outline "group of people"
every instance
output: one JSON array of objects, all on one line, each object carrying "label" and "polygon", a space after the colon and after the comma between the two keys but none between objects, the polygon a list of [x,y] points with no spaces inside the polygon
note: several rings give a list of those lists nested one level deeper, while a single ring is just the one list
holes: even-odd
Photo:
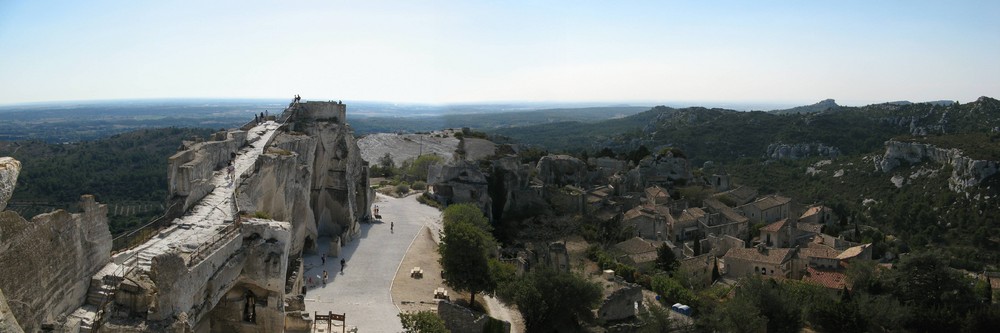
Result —
[{"label": "group of people", "polygon": [[296,94],[294,97],[293,101],[296,103],[300,102],[301,99],[299,95]]},{"label": "group of people", "polygon": [[[328,277],[329,277],[328,271],[324,269],[322,275],[322,282],[324,287],[325,287],[328,281]],[[345,265],[346,267],[346,260],[342,258],[340,261],[341,271],[342,273],[344,270]],[[321,255],[321,266],[325,267],[326,258],[326,254]]]}]

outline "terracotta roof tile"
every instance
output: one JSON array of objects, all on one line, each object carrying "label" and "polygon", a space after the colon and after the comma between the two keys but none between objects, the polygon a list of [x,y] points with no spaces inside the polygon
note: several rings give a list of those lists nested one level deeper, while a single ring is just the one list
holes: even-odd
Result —
[{"label": "terracotta roof tile", "polygon": [[785,248],[768,249],[761,251],[756,248],[732,248],[723,256],[726,258],[735,258],[750,261],[774,264],[779,264],[788,260],[793,249]]},{"label": "terracotta roof tile", "polygon": [[802,281],[814,283],[830,289],[843,289],[847,283],[846,274],[836,271],[819,270],[812,267],[807,267],[807,274],[803,276]]},{"label": "terracotta roof tile", "polygon": [[769,224],[760,228],[761,232],[777,232],[785,227],[788,221],[788,219],[783,219],[773,223]]}]

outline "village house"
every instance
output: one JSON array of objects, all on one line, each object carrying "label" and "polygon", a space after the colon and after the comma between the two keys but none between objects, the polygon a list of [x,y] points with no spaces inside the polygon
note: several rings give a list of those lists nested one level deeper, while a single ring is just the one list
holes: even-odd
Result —
[{"label": "village house", "polygon": [[701,208],[694,207],[690,207],[679,212],[674,218],[674,223],[668,227],[668,232],[671,239],[680,242],[686,241],[695,237],[699,231],[698,224],[701,219],[705,218],[706,214]]},{"label": "village house", "polygon": [[715,263],[716,257],[709,254],[704,254],[698,256],[682,259],[678,261],[679,265],[678,266],[677,274],[682,274],[686,275],[686,281],[699,288],[703,288],[706,287],[712,283],[712,271]]},{"label": "village house", "polygon": [[771,249],[761,246],[754,248],[731,248],[723,257],[727,270],[727,274],[732,277],[739,277],[748,276],[752,274],[770,277],[791,278],[794,267],[792,260],[797,249],[791,248],[777,248]]},{"label": "village house", "polygon": [[740,206],[752,202],[758,195],[758,191],[751,187],[745,186],[741,186],[734,189],[727,191],[714,194],[712,197],[733,206]]},{"label": "village house", "polygon": [[786,218],[764,226],[760,228],[761,235],[760,233],[761,242],[768,248],[785,248],[790,247],[794,244],[795,236],[794,231],[796,230],[793,226],[795,223]]},{"label": "village house", "polygon": [[845,262],[850,261],[855,259],[870,260],[872,259],[872,254],[871,243],[864,244],[853,246],[845,250],[837,256],[837,259]]},{"label": "village house", "polygon": [[604,207],[613,205],[616,203],[611,198],[615,188],[607,184],[602,186],[598,186],[587,191],[587,194],[585,200],[587,213],[592,213]]},{"label": "village house", "polygon": [[838,219],[831,208],[820,205],[809,207],[799,218],[799,222],[812,223],[816,224],[831,225],[839,220]]},{"label": "village house", "polygon": [[832,292],[838,292],[843,290],[847,285],[847,275],[841,270],[824,270],[811,267],[808,267],[801,279],[804,282],[821,286]]},{"label": "village house", "polygon": [[644,197],[647,204],[656,205],[665,205],[669,203],[671,199],[669,192],[665,189],[657,185],[647,187],[644,191]]},{"label": "village house", "polygon": [[674,224],[674,220],[668,208],[664,206],[656,206],[649,204],[634,207],[624,214],[624,220],[625,225],[633,227],[637,236],[643,238],[653,240],[664,240],[669,236],[668,226]]},{"label": "village house", "polygon": [[625,241],[615,244],[613,248],[619,262],[642,269],[648,269],[652,268],[657,257],[657,249],[663,242],[649,241],[636,236]]},{"label": "village house", "polygon": [[749,218],[741,215],[732,208],[718,200],[713,198],[708,198],[703,201],[705,207],[704,210],[708,213],[707,217],[699,222],[699,229],[704,234],[727,235],[741,239],[745,239],[749,236],[748,231]]},{"label": "village house", "polygon": [[748,204],[743,205],[738,208],[744,215],[752,220],[762,222],[769,224],[789,217],[791,198],[775,195],[768,195]]}]

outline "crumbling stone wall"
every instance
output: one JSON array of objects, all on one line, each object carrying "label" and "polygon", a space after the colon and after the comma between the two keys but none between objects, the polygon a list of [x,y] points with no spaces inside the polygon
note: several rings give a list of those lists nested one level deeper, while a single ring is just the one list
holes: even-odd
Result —
[{"label": "crumbling stone wall", "polygon": [[484,332],[484,329],[488,322],[492,321],[497,322],[503,327],[501,332],[510,333],[510,323],[490,317],[485,314],[475,312],[462,306],[446,301],[440,301],[438,304],[438,315],[443,319],[448,330],[454,333],[479,333]]},{"label": "crumbling stone wall", "polygon": [[110,261],[111,237],[108,227],[107,207],[96,202],[93,196],[87,195],[81,197],[81,213],[71,214],[63,210],[36,216],[29,222],[13,211],[0,212],[0,288],[5,295],[11,312],[25,331],[32,332],[40,330],[42,324],[56,322],[59,317],[69,314],[84,303],[91,277]]},{"label": "crumbling stone wall", "polygon": [[232,154],[236,152],[247,143],[247,132],[238,130],[234,131],[216,133],[213,137],[214,141],[193,142],[185,140],[181,150],[168,158],[168,198],[180,198],[184,203],[182,210],[186,211],[215,188],[210,182],[214,171],[225,167],[231,159]]},{"label": "crumbling stone wall", "polygon": [[620,320],[634,317],[638,315],[643,306],[642,287],[632,284],[626,284],[625,286],[613,292],[605,298],[598,312],[598,319],[605,321]]}]

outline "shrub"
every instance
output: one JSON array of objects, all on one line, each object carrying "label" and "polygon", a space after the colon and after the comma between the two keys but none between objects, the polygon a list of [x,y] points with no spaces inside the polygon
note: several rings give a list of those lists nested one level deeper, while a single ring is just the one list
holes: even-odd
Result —
[{"label": "shrub", "polygon": [[271,217],[268,212],[262,211],[255,211],[253,216],[256,218],[265,219],[271,219]]},{"label": "shrub", "polygon": [[422,181],[416,181],[412,184],[411,188],[414,190],[423,191],[427,189],[427,185],[426,182]]},{"label": "shrub", "polygon": [[403,195],[407,194],[410,190],[410,186],[406,183],[404,182],[397,185],[396,185],[395,189],[396,193],[400,195]]}]

